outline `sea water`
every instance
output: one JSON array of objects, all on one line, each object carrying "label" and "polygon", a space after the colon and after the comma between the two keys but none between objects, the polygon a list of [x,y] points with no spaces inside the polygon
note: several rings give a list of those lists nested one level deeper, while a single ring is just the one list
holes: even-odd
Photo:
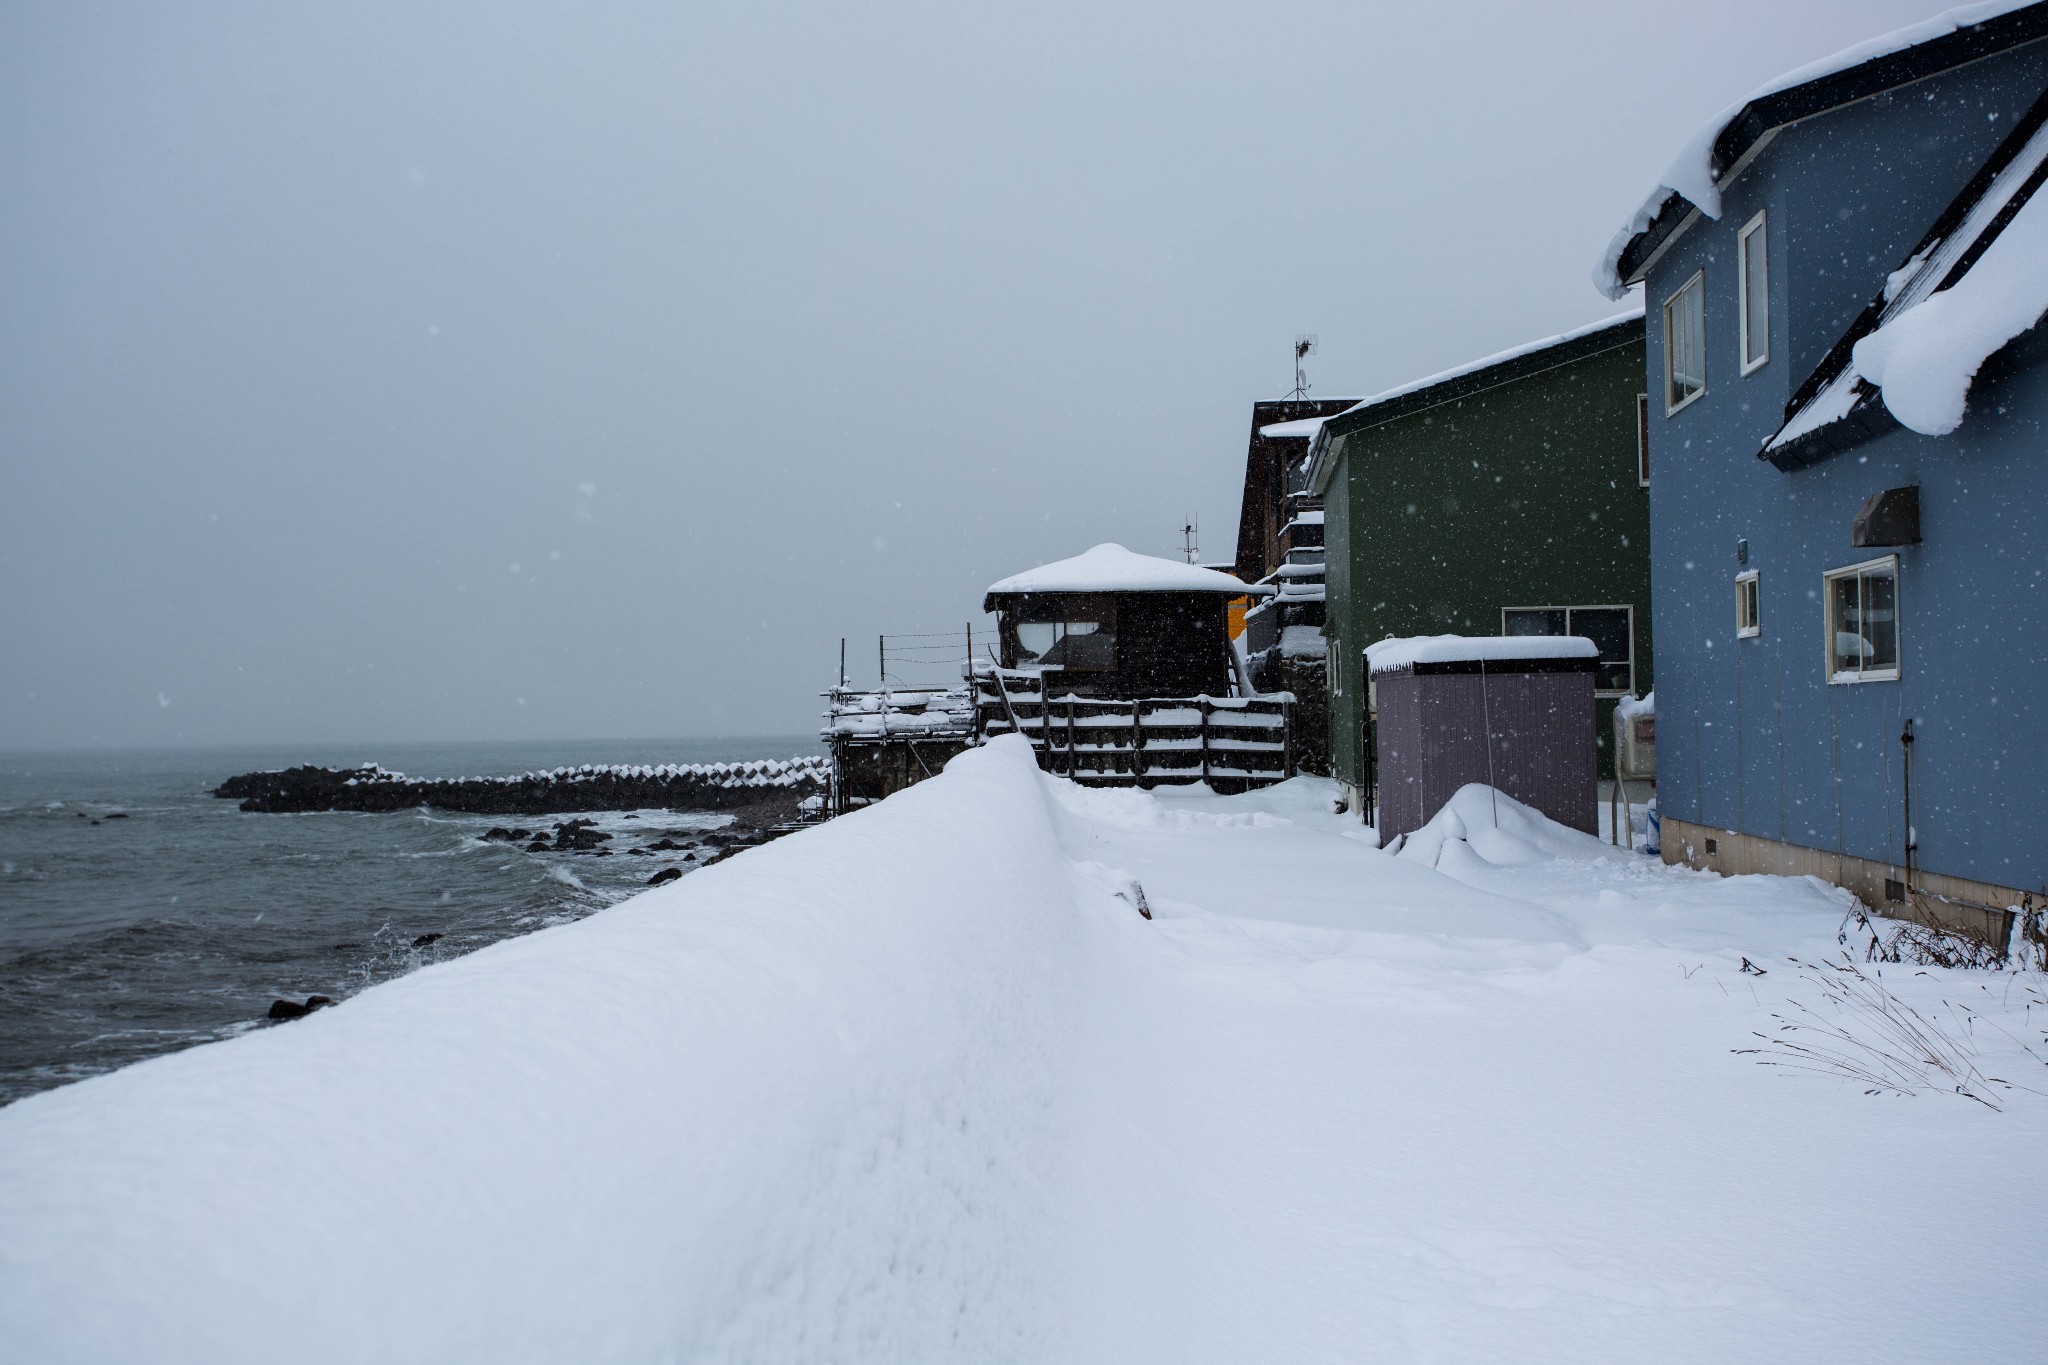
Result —
[{"label": "sea water", "polygon": [[372,761],[419,778],[504,775],[584,763],[696,763],[789,757],[821,751],[815,737],[531,744],[329,746],[0,754],[0,1104],[145,1058],[262,1026],[274,1000],[324,994],[339,1000],[384,980],[514,935],[583,917],[646,888],[648,877],[665,866],[693,867],[680,853],[625,857],[632,843],[715,830],[728,816],[660,811],[583,813],[614,835],[615,856],[540,854],[479,837],[493,825],[545,829],[578,813],[512,817],[415,810],[386,813],[247,814],[207,792],[229,775],[305,763],[347,767]]}]

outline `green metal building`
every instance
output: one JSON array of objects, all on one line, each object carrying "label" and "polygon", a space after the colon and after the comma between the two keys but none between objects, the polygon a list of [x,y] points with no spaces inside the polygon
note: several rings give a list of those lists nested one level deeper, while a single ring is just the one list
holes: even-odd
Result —
[{"label": "green metal building", "polygon": [[1322,423],[1307,455],[1310,488],[1325,501],[1329,719],[1333,770],[1356,810],[1366,808],[1371,786],[1366,646],[1387,636],[1569,634],[1591,637],[1600,648],[1595,735],[1603,778],[1613,774],[1608,727],[1616,700],[1651,690],[1648,478],[1643,442],[1645,321],[1637,312],[1513,350],[1373,397]]}]

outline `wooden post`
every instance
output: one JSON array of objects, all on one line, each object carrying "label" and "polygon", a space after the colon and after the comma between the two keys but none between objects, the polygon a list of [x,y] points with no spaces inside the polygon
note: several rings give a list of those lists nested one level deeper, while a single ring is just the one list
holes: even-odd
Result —
[{"label": "wooden post", "polygon": [[886,687],[886,636],[878,634],[878,685]]},{"label": "wooden post", "polygon": [[1291,736],[1291,722],[1292,702],[1281,702],[1281,731],[1283,754],[1283,779],[1290,778],[1295,775]]},{"label": "wooden post", "polygon": [[1206,785],[1211,779],[1210,736],[1210,710],[1211,702],[1205,693],[1198,700],[1200,719],[1200,743],[1202,780]]},{"label": "wooden post", "polygon": [[1066,774],[1070,779],[1074,777],[1076,769],[1075,733],[1075,696],[1070,692],[1066,699],[1067,722],[1066,749]]},{"label": "wooden post", "polygon": [[1130,769],[1135,784],[1142,785],[1137,781],[1143,776],[1142,757],[1143,737],[1141,717],[1142,711],[1142,702],[1134,698],[1131,703],[1132,709],[1132,733]]}]

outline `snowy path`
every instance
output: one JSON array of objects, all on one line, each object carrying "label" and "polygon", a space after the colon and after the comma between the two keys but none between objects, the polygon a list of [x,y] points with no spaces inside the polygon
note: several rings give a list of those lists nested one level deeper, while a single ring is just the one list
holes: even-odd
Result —
[{"label": "snowy path", "polygon": [[[1401,858],[1372,849],[1314,781],[1235,799],[1084,791],[1039,777],[1017,745],[998,743],[871,811],[801,834],[593,917],[414,974],[297,1024],[158,1060],[0,1110],[0,1339],[16,1359],[1048,1360],[1809,1360],[2033,1358],[2047,1330],[2048,1204],[2037,1176],[2048,1098],[2002,1091],[2003,1113],[1949,1094],[1872,1098],[1848,1083],[1775,1071],[1732,1053],[1807,985],[1784,959],[1832,952],[1844,901],[1815,883],[1671,871],[1504,811],[1462,803],[1467,839],[1419,837]],[[1891,972],[1915,1004],[1979,994],[1986,1070],[2047,1088],[1991,1024],[2028,1036],[2027,986],[2003,975]],[[1136,879],[1157,918],[1116,897]]]}]

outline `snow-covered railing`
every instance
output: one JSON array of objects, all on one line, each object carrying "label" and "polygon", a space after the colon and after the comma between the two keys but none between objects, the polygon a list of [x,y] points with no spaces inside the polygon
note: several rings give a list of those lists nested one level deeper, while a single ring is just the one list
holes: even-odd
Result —
[{"label": "snow-covered railing", "polygon": [[827,740],[870,741],[925,738],[968,738],[974,733],[975,703],[968,689],[884,689],[870,691],[835,689],[824,694],[828,704],[821,733]]},{"label": "snow-covered railing", "polygon": [[1292,777],[1288,743],[1293,697],[1285,693],[1253,697],[1165,697],[1126,699],[1096,698],[1058,692],[1057,674],[1047,696],[1045,673],[997,669],[983,666],[975,672],[981,738],[1022,732],[1038,752],[1041,766],[1058,775],[1097,785],[1146,785],[1221,780],[1233,785],[1260,786]]},{"label": "snow-covered railing", "polygon": [[[722,787],[751,786],[787,786],[820,779],[829,762],[822,756],[799,756],[786,760],[651,765],[587,764],[507,775],[420,779],[374,764],[344,771],[343,786],[443,784],[518,786],[536,783],[585,783],[622,780],[645,781],[696,781]],[[261,776],[283,775],[283,770]]]}]

